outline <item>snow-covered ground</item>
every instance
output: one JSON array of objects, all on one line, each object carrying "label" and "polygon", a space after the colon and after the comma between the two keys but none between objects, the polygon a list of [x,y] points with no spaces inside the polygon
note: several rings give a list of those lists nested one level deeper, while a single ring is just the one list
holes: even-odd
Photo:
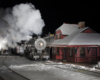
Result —
[{"label": "snow-covered ground", "polygon": [[76,72],[72,70],[69,69],[73,69],[76,68],[81,69],[93,71],[98,71],[94,68],[90,68],[83,66],[71,64],[64,64],[60,62],[58,63],[59,62],[48,61],[50,60],[47,61],[43,62],[45,61],[34,62],[31,64],[27,64],[19,65],[15,64],[17,65],[10,65],[9,67],[19,73],[23,75],[23,76],[27,76],[27,78],[31,79],[29,80],[34,80],[32,79],[37,80],[77,80],[75,79],[82,80],[100,80],[100,77],[94,76],[96,75],[92,76],[94,75],[89,75],[78,72]]},{"label": "snow-covered ground", "polygon": [[[19,68],[27,68],[27,70],[32,69],[32,70],[34,69],[34,70],[47,70],[52,68],[53,69],[53,68],[62,68],[62,69],[77,68],[77,69],[82,69],[82,70],[97,71],[99,72],[100,70],[97,69],[95,69],[95,67],[92,68],[89,68],[84,66],[80,66],[80,65],[74,65],[74,64],[64,64],[62,62],[53,62],[53,61],[50,61],[49,60],[44,63],[43,61],[42,63],[36,63],[36,64],[25,64],[25,65],[10,65],[10,68],[16,68],[17,69],[18,68],[19,69]],[[33,66],[33,69],[32,69]],[[30,67],[31,67],[31,68]]]},{"label": "snow-covered ground", "polygon": [[[97,65],[94,65],[93,68],[89,68],[84,66],[80,66],[80,65],[74,65],[74,64],[63,64],[62,62],[53,62],[53,61],[47,61],[48,63],[45,64],[48,64],[49,63],[49,64],[55,64],[56,65],[56,64],[62,64],[62,65],[59,65],[59,67],[61,67],[61,68],[77,68],[77,69],[89,70],[89,71],[100,71],[100,70],[94,68],[97,67]],[[58,65],[57,66],[58,66]]]}]

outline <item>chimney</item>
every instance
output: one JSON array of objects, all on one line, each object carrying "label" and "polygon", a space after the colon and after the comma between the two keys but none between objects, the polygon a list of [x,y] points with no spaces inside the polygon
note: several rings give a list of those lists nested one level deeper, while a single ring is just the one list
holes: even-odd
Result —
[{"label": "chimney", "polygon": [[62,23],[65,24],[65,22]]},{"label": "chimney", "polygon": [[84,28],[85,26],[85,22],[83,21],[79,22],[78,21],[79,29],[81,28]]}]

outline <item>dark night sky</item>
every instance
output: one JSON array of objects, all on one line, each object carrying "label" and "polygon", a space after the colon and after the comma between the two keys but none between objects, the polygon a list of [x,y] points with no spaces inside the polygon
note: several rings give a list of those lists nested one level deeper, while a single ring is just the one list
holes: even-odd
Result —
[{"label": "dark night sky", "polygon": [[85,21],[85,25],[88,26],[93,29],[97,32],[100,33],[100,31],[99,26],[100,28],[99,21],[100,23],[99,14],[100,16],[99,12],[100,10],[99,1],[97,2],[92,2],[94,1],[88,2],[86,2],[81,0],[80,2],[76,2],[76,0],[74,0],[74,2],[70,0],[71,1],[63,0],[56,0],[58,1],[54,0],[0,0],[0,7],[6,8],[8,7],[12,7],[17,4],[29,2],[33,4],[33,6],[34,4],[36,8],[40,10],[42,16],[42,20],[43,19],[45,23],[45,27],[43,29],[43,34],[48,34],[48,32],[54,33],[55,32],[55,28],[56,29],[64,23],[62,22],[68,23],[72,23],[76,24],[80,21]]}]

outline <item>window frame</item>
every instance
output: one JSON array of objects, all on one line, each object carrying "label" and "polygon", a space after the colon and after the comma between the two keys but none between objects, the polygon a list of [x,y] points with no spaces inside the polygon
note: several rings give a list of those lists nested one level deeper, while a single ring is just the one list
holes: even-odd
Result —
[{"label": "window frame", "polygon": [[60,55],[60,47],[57,47],[56,50],[56,55]]},{"label": "window frame", "polygon": [[99,55],[100,53],[100,46],[99,48]]},{"label": "window frame", "polygon": [[52,47],[52,54],[55,54],[55,47]]},{"label": "window frame", "polygon": [[[56,39],[61,39],[61,33],[57,33],[56,35]],[[59,37],[58,38],[58,36],[59,36]]]},{"label": "window frame", "polygon": [[73,47],[71,47],[70,50],[70,57],[73,57]]},{"label": "window frame", "polygon": [[[86,47],[80,47],[80,57],[86,57]],[[85,51],[82,51],[83,53],[83,55],[82,55],[81,50],[81,48],[85,48],[83,50]]]}]

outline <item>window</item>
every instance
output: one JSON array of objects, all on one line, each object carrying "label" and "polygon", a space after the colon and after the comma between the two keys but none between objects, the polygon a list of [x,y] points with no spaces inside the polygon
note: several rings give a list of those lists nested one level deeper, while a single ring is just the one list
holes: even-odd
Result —
[{"label": "window", "polygon": [[56,35],[56,39],[61,39],[61,34],[59,33],[57,34]]},{"label": "window", "polygon": [[85,47],[80,47],[80,57],[85,57]]},{"label": "window", "polygon": [[58,46],[57,49],[57,55],[59,55],[60,51],[59,53],[60,48]]},{"label": "window", "polygon": [[73,48],[70,48],[70,55],[72,58],[73,54]]},{"label": "window", "polygon": [[55,54],[55,47],[52,47],[52,54]]}]

